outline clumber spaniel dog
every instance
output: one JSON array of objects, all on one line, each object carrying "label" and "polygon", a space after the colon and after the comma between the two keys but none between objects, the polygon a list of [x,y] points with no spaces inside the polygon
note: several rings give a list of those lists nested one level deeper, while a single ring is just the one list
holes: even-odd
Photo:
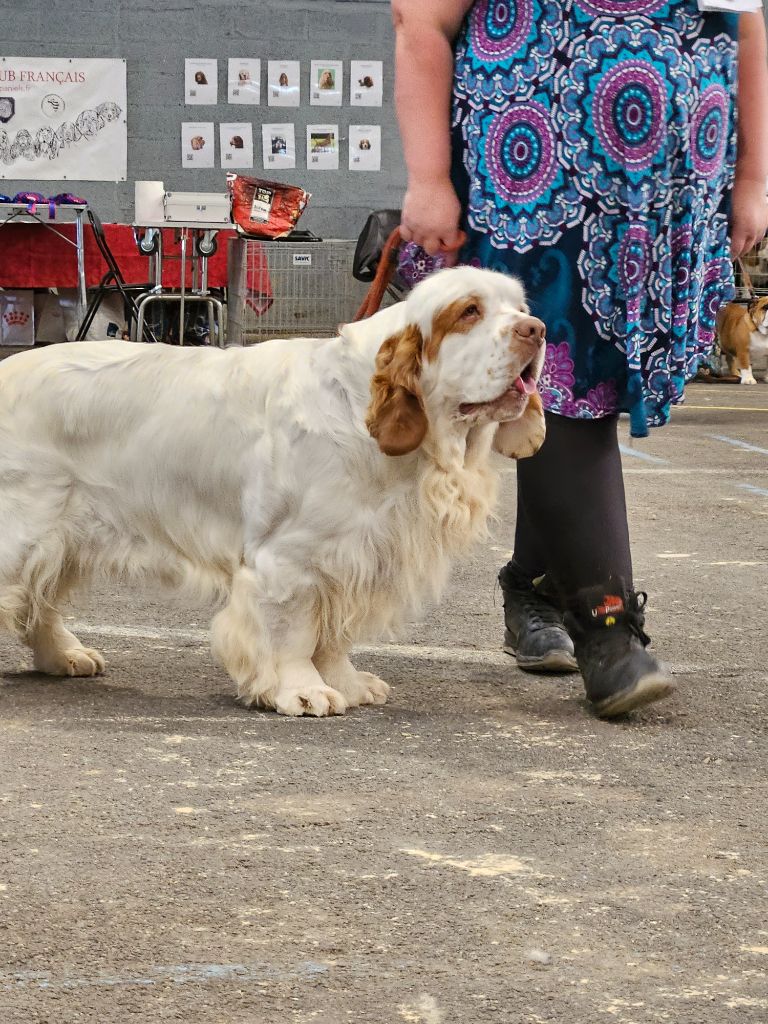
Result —
[{"label": "clumber spaniel dog", "polygon": [[235,681],[241,702],[291,715],[342,714],[348,707],[386,701],[388,684],[354,668],[348,656],[354,640],[389,631],[426,599],[439,597],[451,559],[484,535],[497,490],[492,447],[513,458],[531,455],[544,439],[543,415],[535,385],[543,362],[544,325],[530,315],[518,281],[489,271],[463,267],[439,272],[416,287],[406,301],[344,328],[334,339],[273,340],[250,348],[206,349],[110,342],[63,344],[15,355],[0,365],[0,621],[32,646],[36,670],[54,675],[91,676],[104,671],[104,658],[67,631],[57,608],[73,586],[99,572],[131,579],[148,575],[196,596],[218,596],[222,605],[212,624],[214,653]]}]

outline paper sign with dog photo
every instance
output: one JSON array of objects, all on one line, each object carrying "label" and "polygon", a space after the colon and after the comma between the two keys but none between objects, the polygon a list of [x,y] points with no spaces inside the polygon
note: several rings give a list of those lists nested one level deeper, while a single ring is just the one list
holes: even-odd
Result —
[{"label": "paper sign with dog photo", "polygon": [[349,125],[349,171],[381,171],[381,127],[377,125]]},{"label": "paper sign with dog photo", "polygon": [[310,105],[330,106],[341,106],[343,91],[343,61],[332,61],[312,60],[311,64]]},{"label": "paper sign with dog photo", "polygon": [[350,68],[350,102],[352,106],[382,107],[383,99],[383,61],[352,61]]},{"label": "paper sign with dog photo", "polygon": [[300,103],[300,61],[285,61],[269,60],[268,65],[268,106],[298,107]]},{"label": "paper sign with dog photo", "polygon": [[338,125],[307,125],[307,168],[317,170],[338,170],[339,164],[339,140]]},{"label": "paper sign with dog photo", "polygon": [[181,126],[182,165],[186,168],[214,168],[215,162],[214,124],[210,122],[184,122]]},{"label": "paper sign with dog photo", "polygon": [[185,102],[189,105],[213,105],[217,104],[218,84],[218,61],[214,59],[185,59]]},{"label": "paper sign with dog photo", "polygon": [[263,165],[265,169],[291,169],[296,167],[295,127],[293,123],[284,123],[280,124],[262,124]]},{"label": "paper sign with dog photo", "polygon": [[240,123],[220,123],[219,128],[219,134],[221,161],[221,166],[225,168],[253,168],[253,136],[252,125],[249,121]]},{"label": "paper sign with dog photo", "polygon": [[261,63],[260,59],[248,59],[230,58],[228,62],[228,102],[234,104],[245,104],[256,105],[260,104]]}]

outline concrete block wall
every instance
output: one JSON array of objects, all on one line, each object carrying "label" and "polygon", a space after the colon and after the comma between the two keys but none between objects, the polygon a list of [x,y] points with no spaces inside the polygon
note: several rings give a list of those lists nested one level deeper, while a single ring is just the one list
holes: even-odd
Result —
[{"label": "concrete block wall", "polygon": [[[183,121],[253,121],[254,130],[254,170],[241,172],[298,183],[314,195],[299,225],[325,237],[356,238],[370,208],[400,206],[404,185],[404,168],[393,108],[393,38],[389,0],[185,0],[0,0],[3,51],[6,56],[119,57],[127,60],[128,122],[128,181],[120,183],[67,181],[60,189],[56,182],[0,179],[0,191],[8,193],[29,189],[48,194],[64,190],[87,197],[104,221],[130,223],[133,217],[135,179],[163,180],[170,189],[216,191],[225,189],[225,169],[183,169],[181,162],[180,126]],[[382,128],[382,173],[348,172],[345,128],[351,123],[380,123]],[[226,104],[226,64],[229,57],[257,57],[262,59],[262,105],[255,107]],[[266,61],[270,59],[302,60],[302,105],[298,108],[268,108],[266,101]],[[355,109],[347,104],[350,59],[381,59],[384,63],[384,107]],[[297,169],[288,171],[262,170],[260,124],[292,120],[296,125]],[[310,59],[339,59],[345,62],[345,104],[340,108],[309,106]],[[219,58],[219,105],[187,107],[184,102],[184,58]],[[342,140],[339,171],[306,170],[306,124],[338,121]]]}]

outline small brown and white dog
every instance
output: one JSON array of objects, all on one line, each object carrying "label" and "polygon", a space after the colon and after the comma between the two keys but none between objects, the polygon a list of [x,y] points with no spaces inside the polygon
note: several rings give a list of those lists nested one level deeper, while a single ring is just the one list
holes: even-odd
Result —
[{"label": "small brown and white dog", "polygon": [[100,572],[131,579],[149,575],[197,597],[217,595],[223,604],[212,626],[214,653],[235,681],[242,702],[292,715],[336,715],[355,705],[385,702],[389,686],[379,678],[354,668],[348,656],[354,640],[388,631],[445,585],[450,559],[484,536],[497,490],[492,447],[513,458],[533,455],[544,439],[544,420],[536,386],[544,355],[544,324],[530,316],[519,282],[491,271],[457,267],[437,273],[416,287],[407,299],[326,339],[274,340],[248,348],[206,349],[110,342],[62,344],[13,356],[0,365],[0,620],[31,646],[36,670],[54,675],[89,676],[104,671],[104,658],[66,629],[58,607],[73,587]]},{"label": "small brown and white dog", "polygon": [[717,319],[717,330],[720,346],[728,361],[730,372],[740,376],[742,384],[752,385],[757,383],[752,371],[752,363],[757,355],[768,355],[768,295],[752,301],[748,306],[736,303],[728,303],[719,311]]}]

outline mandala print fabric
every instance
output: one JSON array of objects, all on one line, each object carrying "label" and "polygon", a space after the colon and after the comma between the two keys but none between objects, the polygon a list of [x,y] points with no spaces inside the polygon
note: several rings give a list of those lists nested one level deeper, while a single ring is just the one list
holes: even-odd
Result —
[{"label": "mandala print fabric", "polygon": [[622,410],[630,412],[632,433],[639,437],[668,420],[670,404],[682,401],[684,384],[712,348],[716,309],[732,295],[727,202],[735,159],[736,17],[699,13],[696,1],[603,0],[557,3],[542,0],[476,0],[457,43],[453,117],[454,182],[463,204],[468,241],[461,260],[520,276],[528,291],[533,311],[547,323],[547,357],[541,385],[545,408],[568,417],[596,418]]}]

